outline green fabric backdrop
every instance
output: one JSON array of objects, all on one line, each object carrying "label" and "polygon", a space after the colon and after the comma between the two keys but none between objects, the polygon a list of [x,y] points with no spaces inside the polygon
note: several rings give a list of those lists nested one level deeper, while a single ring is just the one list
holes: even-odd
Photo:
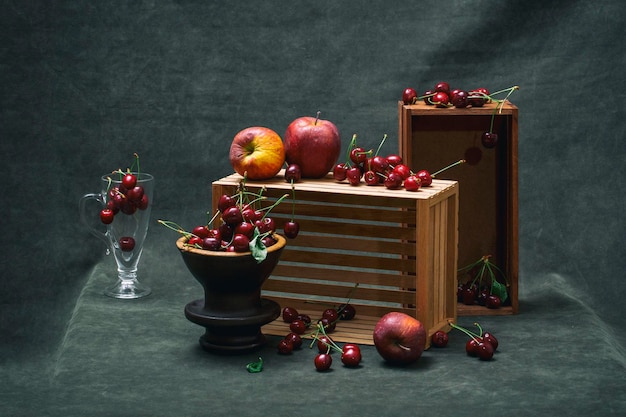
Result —
[{"label": "green fabric backdrop", "polygon": [[[0,183],[3,204],[2,267],[0,279],[0,415],[186,415],[310,414],[407,415],[477,415],[617,415],[626,411],[624,298],[624,158],[624,7],[622,1],[472,1],[360,2],[356,1],[238,2],[196,1],[3,1],[0,17],[0,154],[4,179]],[[139,302],[116,302],[100,295],[114,268],[102,245],[78,224],[77,201],[82,194],[97,190],[100,174],[129,164],[135,151],[140,154],[143,168],[158,178],[153,216],[194,225],[210,205],[210,182],[233,172],[226,157],[232,136],[245,126],[264,125],[282,133],[292,119],[320,111],[342,131],[344,149],[353,132],[373,147],[386,132],[391,136],[383,151],[397,151],[397,101],[407,85],[423,91],[442,79],[456,86],[486,86],[492,90],[521,85],[512,99],[519,109],[520,316],[479,319],[499,333],[503,348],[493,363],[480,363],[466,358],[459,335],[448,350],[427,352],[417,366],[403,370],[386,367],[373,349],[366,348],[362,370],[338,368],[328,375],[314,373],[309,349],[286,358],[276,356],[272,343],[261,353],[268,363],[265,372],[253,376],[245,373],[246,358],[217,358],[198,350],[199,328],[183,319],[183,304],[199,296],[200,287],[186,271],[174,248],[172,232],[152,224],[139,270],[155,294]],[[471,326],[471,317],[460,321]]]}]

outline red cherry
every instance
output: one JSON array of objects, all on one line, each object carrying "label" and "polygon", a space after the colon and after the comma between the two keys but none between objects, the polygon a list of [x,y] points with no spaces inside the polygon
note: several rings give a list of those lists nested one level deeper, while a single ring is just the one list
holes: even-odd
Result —
[{"label": "red cherry", "polygon": [[360,147],[354,147],[350,152],[350,160],[355,164],[361,164],[366,162],[368,155],[368,153],[364,148]]},{"label": "red cherry", "polygon": [[144,193],[141,199],[137,204],[137,208],[141,210],[146,210],[149,204],[149,200],[148,196]]},{"label": "red cherry", "polygon": [[135,187],[128,189],[127,193],[126,194],[127,198],[131,200],[136,202],[141,201],[142,198],[144,194],[144,188],[141,186],[135,186]]},{"label": "red cherry", "polygon": [[239,207],[235,206],[227,207],[223,213],[222,211],[222,220],[227,224],[234,227],[243,221],[243,216]]},{"label": "red cherry", "polygon": [[447,94],[451,93],[450,92],[450,86],[448,82],[440,82],[436,84],[434,89],[436,93],[437,92],[443,92]]},{"label": "red cherry", "polygon": [[295,320],[298,315],[298,313],[296,309],[292,307],[284,307],[282,313],[283,322],[290,323]]},{"label": "red cherry", "polygon": [[194,235],[203,239],[207,237],[209,237],[209,230],[207,226],[197,226],[193,228],[192,233]]},{"label": "red cherry", "polygon": [[418,191],[422,184],[420,177],[419,179],[416,175],[412,175],[405,179],[403,184],[404,188],[408,191]]},{"label": "red cherry", "polygon": [[345,164],[341,163],[334,166],[333,171],[333,178],[337,181],[342,181],[346,179],[347,169],[348,169]]},{"label": "red cherry", "polygon": [[379,155],[372,157],[369,163],[369,168],[374,171],[380,173],[384,173],[387,169],[389,166],[387,159]]},{"label": "red cherry", "polygon": [[492,345],[494,352],[496,351],[499,345],[499,343],[497,339],[493,334],[489,332],[485,332],[482,336],[482,339]]},{"label": "red cherry", "polygon": [[356,315],[356,310],[354,306],[350,304],[344,304],[340,306],[339,305],[338,311],[340,315],[341,320],[349,320],[353,319]]},{"label": "red cherry", "polygon": [[299,165],[295,164],[290,164],[285,170],[285,172],[284,177],[287,182],[299,182],[301,179],[301,170]]},{"label": "red cherry", "polygon": [[403,91],[402,98],[403,103],[409,105],[409,104],[413,104],[416,102],[417,98],[417,92],[412,88],[407,88]]},{"label": "red cherry", "polygon": [[332,362],[332,357],[330,354],[324,353],[319,353],[314,359],[314,363],[316,370],[322,372],[327,370],[331,368]]},{"label": "red cherry", "polygon": [[137,178],[134,174],[126,173],[122,179],[121,184],[128,190],[129,190],[135,187],[137,182]]},{"label": "red cherry", "polygon": [[300,335],[304,333],[306,330],[306,326],[305,322],[299,319],[296,319],[291,322],[289,327],[291,332],[292,332],[296,333]]},{"label": "red cherry", "polygon": [[292,239],[296,238],[299,232],[299,223],[295,221],[289,221],[284,224],[284,233],[286,237]]},{"label": "red cherry", "polygon": [[449,97],[447,93],[440,91],[435,93],[435,94],[431,99],[431,100],[437,107],[441,107],[443,108],[447,107],[447,106],[449,102]]},{"label": "red cherry", "polygon": [[411,175],[411,170],[407,165],[403,164],[398,164],[393,167],[393,171],[391,171],[398,174],[402,177],[403,181]]},{"label": "red cherry", "polygon": [[495,147],[498,141],[498,134],[493,132],[484,132],[481,136],[481,142],[484,147],[489,149]]},{"label": "red cherry", "polygon": [[233,238],[232,245],[234,249],[235,252],[248,252],[250,249],[249,244],[250,246],[250,240],[246,235],[242,234],[235,234]]},{"label": "red cherry", "polygon": [[477,354],[480,360],[490,360],[493,358],[494,352],[493,346],[488,342],[487,342],[483,340],[478,343],[476,349]]},{"label": "red cherry", "polygon": [[317,342],[317,346],[318,350],[320,353],[324,353],[328,352],[332,349],[331,344],[332,346],[332,342],[331,339],[327,336],[323,335],[318,337]]},{"label": "red cherry", "polygon": [[449,338],[448,334],[441,330],[437,330],[431,337],[431,344],[436,347],[444,347],[448,344]]},{"label": "red cherry", "polygon": [[434,105],[433,98],[434,93],[435,95],[435,91],[431,90],[427,90],[423,95],[424,98],[423,99],[424,103],[428,105]]},{"label": "red cherry", "polygon": [[469,104],[469,94],[465,91],[459,90],[454,94],[453,94],[450,101],[457,108],[464,108],[468,106]]},{"label": "red cherry", "polygon": [[397,189],[401,187],[403,182],[402,177],[394,172],[390,172],[387,176],[384,182],[385,187],[389,189]]},{"label": "red cherry", "polygon": [[236,205],[236,201],[231,196],[227,195],[222,195],[218,201],[218,210],[223,213],[227,209]]},{"label": "red cherry", "polygon": [[379,175],[375,172],[371,170],[367,170],[363,175],[365,181],[367,185],[371,186],[378,185],[379,183]]},{"label": "red cherry", "polygon": [[386,157],[386,160],[389,165],[394,166],[398,165],[403,163],[402,157],[396,154],[391,154]]},{"label": "red cherry", "polygon": [[319,320],[319,322],[323,327],[326,333],[330,333],[334,331],[336,327],[336,323],[337,322],[331,321],[327,318],[323,318]]},{"label": "red cherry", "polygon": [[112,209],[106,208],[102,210],[101,209],[100,216],[101,222],[104,224],[110,224],[113,222],[115,213]]},{"label": "red cherry", "polygon": [[135,245],[135,240],[133,237],[125,236],[126,237],[121,237],[119,240],[119,244],[122,251],[127,252],[131,251],[134,249]]},{"label": "red cherry", "polygon": [[421,181],[421,186],[430,186],[432,183],[432,177],[428,171],[426,170],[421,170],[416,173],[416,175]]},{"label": "red cherry", "polygon": [[187,245],[194,246],[199,245],[197,246],[202,246],[203,239],[200,238],[196,236],[193,236],[189,238],[187,242]]},{"label": "red cherry", "polygon": [[341,360],[344,365],[348,367],[354,367],[358,366],[362,359],[361,351],[355,344],[347,349],[343,349],[342,355],[341,356]]},{"label": "red cherry", "polygon": [[290,340],[282,339],[278,344],[277,349],[278,347],[278,352],[281,354],[288,354],[292,353],[293,349],[293,344]]},{"label": "red cherry", "polygon": [[487,297],[485,304],[488,308],[492,309],[496,309],[500,308],[502,304],[501,299],[496,295],[492,294]]},{"label": "red cherry", "polygon": [[468,101],[471,106],[476,107],[481,107],[490,101],[489,98],[484,96],[484,94],[489,95],[489,91],[485,88],[478,88],[473,90],[469,91]]},{"label": "red cherry", "polygon": [[327,318],[330,322],[334,322],[338,320],[339,319],[339,315],[337,311],[333,308],[329,308],[329,309],[324,310],[322,314],[322,318]]},{"label": "red cherry", "polygon": [[477,356],[478,354],[478,345],[481,340],[480,338],[470,338],[466,343],[466,347],[465,345],[467,355],[472,356]]},{"label": "red cherry", "polygon": [[251,223],[243,221],[237,225],[236,226],[234,230],[235,235],[236,234],[241,234],[245,236],[250,240],[253,238],[254,233],[256,226]]},{"label": "red cherry", "polygon": [[203,239],[202,240],[202,248],[206,250],[215,251],[219,250],[221,248],[221,244],[220,240],[215,238],[216,237],[207,237]]},{"label": "red cherry", "polygon": [[261,234],[268,233],[269,233],[273,234],[276,230],[276,224],[273,218],[267,216],[257,221],[256,220],[255,225]]},{"label": "red cherry", "polygon": [[292,344],[294,349],[300,348],[302,346],[303,342],[301,336],[295,333],[291,332],[285,336],[285,340],[290,341]]},{"label": "red cherry", "polygon": [[357,185],[360,183],[361,175],[361,170],[357,167],[352,167],[348,169],[347,174],[347,178],[351,186],[352,185]]}]

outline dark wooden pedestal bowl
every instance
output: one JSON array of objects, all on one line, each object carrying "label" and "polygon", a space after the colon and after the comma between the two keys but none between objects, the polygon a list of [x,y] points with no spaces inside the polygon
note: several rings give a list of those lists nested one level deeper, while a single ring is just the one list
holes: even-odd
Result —
[{"label": "dark wooden pedestal bowl", "polygon": [[281,308],[276,302],[261,297],[261,287],[270,275],[278,262],[286,242],[285,237],[274,235],[278,242],[267,249],[267,258],[259,263],[253,257],[250,252],[241,253],[201,250],[184,246],[186,237],[178,239],[176,244],[188,269],[204,289],[204,299],[199,299],[186,304],[185,315],[188,320],[205,328],[205,334],[200,337],[200,344],[205,350],[216,353],[233,354],[248,352],[264,345],[267,341],[261,331],[261,327],[277,318],[281,312]]}]

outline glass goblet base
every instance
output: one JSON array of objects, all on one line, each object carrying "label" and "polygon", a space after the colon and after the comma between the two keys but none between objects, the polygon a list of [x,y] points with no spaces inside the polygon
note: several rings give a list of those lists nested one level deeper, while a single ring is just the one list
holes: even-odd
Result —
[{"label": "glass goblet base", "polygon": [[113,298],[124,299],[135,299],[147,296],[151,293],[151,289],[147,286],[137,281],[137,279],[119,279],[116,284],[106,288],[104,291],[105,295]]}]

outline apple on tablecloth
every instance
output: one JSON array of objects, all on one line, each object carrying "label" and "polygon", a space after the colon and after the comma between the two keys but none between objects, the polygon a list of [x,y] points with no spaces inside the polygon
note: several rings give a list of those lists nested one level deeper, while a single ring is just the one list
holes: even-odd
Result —
[{"label": "apple on tablecloth", "polygon": [[381,317],[377,323],[373,333],[373,338],[375,346],[379,354],[389,363],[399,365],[407,365],[416,362],[421,356],[425,348],[426,340],[426,332],[424,326],[419,320],[404,313],[398,312],[390,312]]},{"label": "apple on tablecloth", "polygon": [[230,149],[229,156],[230,162],[236,172],[243,176],[246,174],[248,179],[255,180],[264,180],[272,178],[279,172],[283,165],[285,160],[285,148],[281,137],[274,131],[265,127],[255,126],[244,129],[237,133],[233,139]]},{"label": "apple on tablecloth", "polygon": [[317,117],[300,117],[291,122],[284,135],[285,157],[288,164],[295,164],[300,167],[302,178],[321,178],[328,174],[338,159],[341,149],[340,135],[336,126],[331,121],[319,119],[319,112]]}]

